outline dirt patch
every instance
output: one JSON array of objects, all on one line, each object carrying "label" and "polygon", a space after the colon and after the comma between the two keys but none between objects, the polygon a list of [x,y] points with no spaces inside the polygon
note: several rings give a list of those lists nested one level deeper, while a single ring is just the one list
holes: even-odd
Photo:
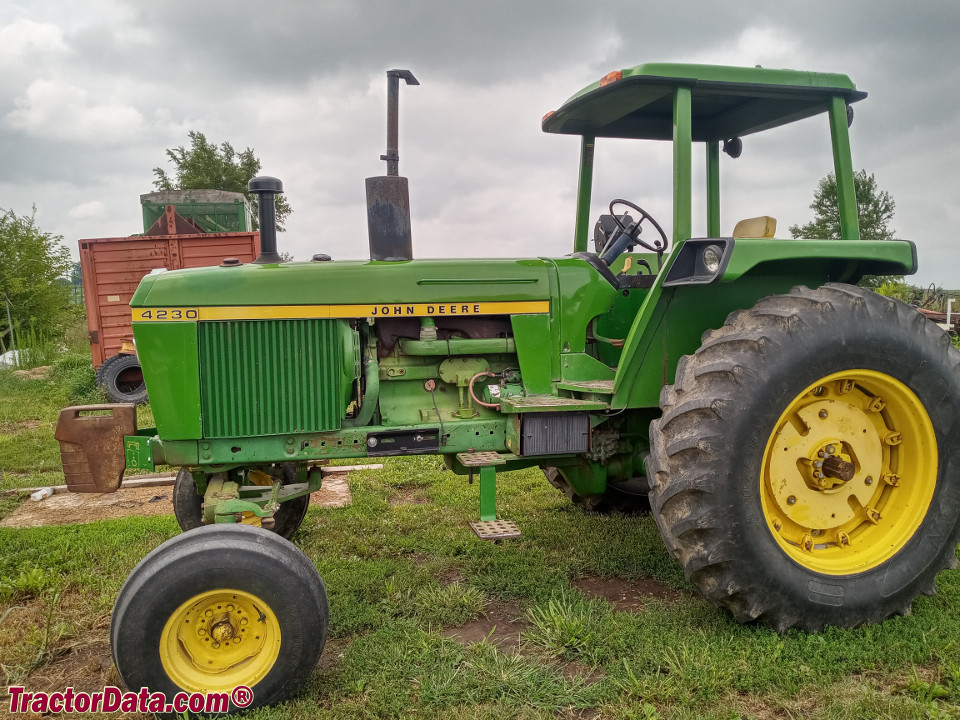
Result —
[{"label": "dirt patch", "polygon": [[41,427],[52,427],[53,423],[34,419],[26,419],[28,420],[6,423],[0,423],[0,432],[7,434],[15,434],[22,431],[30,431],[35,430]]},{"label": "dirt patch", "polygon": [[650,578],[628,579],[613,577],[609,578],[589,576],[572,582],[573,586],[582,592],[586,597],[602,599],[610,603],[618,610],[627,612],[641,610],[652,600],[658,600],[666,602],[675,602],[683,596],[681,592],[673,589],[664,583]]},{"label": "dirt patch", "polygon": [[31,690],[51,692],[73,686],[74,690],[87,692],[100,691],[107,685],[120,685],[119,677],[114,669],[109,642],[103,640],[78,648],[69,648],[59,653],[53,660],[32,673],[25,684]]},{"label": "dirt patch", "polygon": [[445,586],[462,583],[464,580],[459,568],[449,568],[440,573],[439,577],[439,581]]},{"label": "dirt patch", "polygon": [[[109,644],[105,639],[79,647],[70,648],[58,653],[54,659],[32,673],[23,684],[32,692],[41,691],[49,693],[62,691],[71,686],[75,692],[100,693],[105,686],[123,686],[113,664]],[[125,720],[153,718],[153,715],[136,713],[114,713],[109,717]],[[4,692],[3,705],[9,708],[9,696]],[[39,715],[28,714],[23,717],[40,719]]]},{"label": "dirt patch", "polygon": [[601,717],[600,711],[594,708],[566,708],[560,712],[559,718],[563,720],[592,720]]},{"label": "dirt patch", "polygon": [[407,486],[399,486],[391,496],[388,503],[392,506],[407,505],[418,505],[427,504],[429,501],[424,492],[421,486],[409,485]]},{"label": "dirt patch", "polygon": [[600,681],[605,677],[605,673],[599,668],[593,668],[581,662],[574,660],[564,662],[560,667],[566,679],[570,681],[580,680],[587,684],[593,684]]},{"label": "dirt patch", "polygon": [[345,651],[352,641],[348,638],[337,638],[326,641],[323,652],[317,665],[318,670],[328,670],[333,668],[343,659]]},{"label": "dirt patch", "polygon": [[[172,484],[154,487],[121,489],[113,493],[57,493],[38,502],[27,500],[0,521],[0,527],[17,528],[92,522],[98,520],[135,516],[173,515],[172,495],[174,490]],[[340,507],[352,503],[348,482],[345,474],[326,476],[321,489],[311,495],[311,504],[321,507]]]},{"label": "dirt patch", "polygon": [[31,369],[21,370],[17,370],[13,372],[13,376],[22,380],[29,380],[46,379],[49,375],[52,369],[52,366],[39,366]]},{"label": "dirt patch", "polygon": [[17,528],[92,522],[98,520],[132,516],[173,515],[172,486],[123,489],[113,493],[57,493],[38,502],[27,500],[0,522],[0,526]]},{"label": "dirt patch", "polygon": [[346,473],[331,474],[323,476],[321,489],[311,494],[311,505],[320,507],[333,508],[346,506],[352,504],[352,499]]},{"label": "dirt patch", "polygon": [[445,629],[443,635],[466,645],[486,640],[504,650],[515,652],[519,650],[522,632],[528,627],[529,623],[523,619],[523,614],[518,605],[511,603],[501,603],[489,606],[482,617],[468,622],[458,627]]}]

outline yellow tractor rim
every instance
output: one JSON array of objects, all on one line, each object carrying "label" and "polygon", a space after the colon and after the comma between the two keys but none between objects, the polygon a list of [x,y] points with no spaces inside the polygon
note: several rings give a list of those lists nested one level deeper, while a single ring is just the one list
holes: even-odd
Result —
[{"label": "yellow tractor rim", "polygon": [[229,691],[240,685],[253,687],[268,674],[279,656],[281,644],[281,635],[278,621],[270,607],[255,595],[240,590],[220,589],[201,593],[184,602],[165,623],[160,640],[160,657],[164,670],[173,682],[187,692],[216,692]]},{"label": "yellow tractor rim", "polygon": [[807,569],[827,575],[850,575],[876,568],[900,551],[920,527],[932,500],[937,480],[937,445],[933,426],[923,404],[907,386],[887,374],[861,369],[831,374],[812,384],[792,400],[778,420],[765,449],[760,480],[762,509],[770,532],[789,557]]}]

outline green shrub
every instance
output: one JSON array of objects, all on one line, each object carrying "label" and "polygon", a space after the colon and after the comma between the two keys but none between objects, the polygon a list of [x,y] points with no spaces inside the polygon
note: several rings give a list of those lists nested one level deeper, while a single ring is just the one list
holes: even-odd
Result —
[{"label": "green shrub", "polygon": [[63,353],[53,362],[52,375],[58,382],[62,383],[67,393],[67,399],[72,404],[91,404],[107,402],[107,398],[95,382],[95,375],[89,354],[83,353]]}]

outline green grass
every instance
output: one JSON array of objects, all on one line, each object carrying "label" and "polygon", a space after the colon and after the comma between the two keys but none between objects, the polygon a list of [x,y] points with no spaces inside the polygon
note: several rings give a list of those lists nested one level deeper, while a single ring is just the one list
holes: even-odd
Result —
[{"label": "green grass", "polygon": [[[669,559],[651,517],[591,516],[573,507],[533,469],[499,476],[499,513],[520,523],[524,536],[497,544],[479,542],[465,525],[478,515],[478,486],[446,472],[439,458],[414,457],[385,460],[383,470],[351,473],[352,506],[312,509],[294,539],[320,569],[330,597],[331,620],[327,654],[298,698],[248,715],[258,720],[306,718],[664,718],[932,718],[960,716],[960,572],[942,573],[936,596],[917,599],[911,616],[894,618],[881,625],[809,635],[741,625],[691,592],[678,566]],[[65,672],[87,672],[69,662],[86,647],[106,648],[111,605],[129,571],[146,553],[179,531],[172,517],[131,518],[80,525],[0,531],[0,682],[34,685]],[[51,421],[72,391],[64,376],[48,381],[20,381],[0,372],[0,422],[12,440],[0,445],[0,468],[15,466],[16,486],[28,478],[52,478],[57,472]],[[654,579],[678,591],[672,598],[651,601],[635,612],[620,612],[603,600],[584,596],[574,581],[589,576]],[[516,617],[522,642],[498,647],[495,637],[467,646],[443,634],[464,622],[482,620],[485,614]],[[0,502],[0,514],[10,511],[17,499]],[[30,429],[21,424],[28,419],[49,424]]]}]

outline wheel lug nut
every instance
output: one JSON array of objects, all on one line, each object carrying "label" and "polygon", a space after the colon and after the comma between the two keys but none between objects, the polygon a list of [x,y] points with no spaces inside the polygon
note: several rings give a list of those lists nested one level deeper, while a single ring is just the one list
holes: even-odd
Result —
[{"label": "wheel lug nut", "polygon": [[832,454],[836,451],[834,445],[828,445],[826,449],[826,453]]},{"label": "wheel lug nut", "polygon": [[218,649],[220,647],[220,643],[215,641],[211,644],[214,649]]},{"label": "wheel lug nut", "polygon": [[207,617],[211,617],[213,613],[212,614],[212,610],[208,610],[210,609],[206,610],[205,615]]},{"label": "wheel lug nut", "polygon": [[873,478],[871,476],[867,476],[864,481],[866,485],[870,486],[873,482]]},{"label": "wheel lug nut", "polygon": [[241,618],[240,623],[241,625],[245,625],[248,623],[248,619],[246,617],[242,617],[244,618]]},{"label": "wheel lug nut", "polygon": [[228,611],[232,611],[234,610],[234,606],[232,604],[228,604],[226,607],[227,612]]},{"label": "wheel lug nut", "polygon": [[820,460],[818,460],[813,463],[815,468],[820,468],[823,466],[823,462]]},{"label": "wheel lug nut", "polygon": [[818,414],[821,419],[823,419],[827,418],[828,414],[826,410],[820,410]]},{"label": "wheel lug nut", "polygon": [[787,499],[787,505],[791,505],[795,504],[796,500],[795,496],[790,495]]},{"label": "wheel lug nut", "polygon": [[818,452],[818,457],[823,458],[825,457],[825,452],[822,450]]}]

